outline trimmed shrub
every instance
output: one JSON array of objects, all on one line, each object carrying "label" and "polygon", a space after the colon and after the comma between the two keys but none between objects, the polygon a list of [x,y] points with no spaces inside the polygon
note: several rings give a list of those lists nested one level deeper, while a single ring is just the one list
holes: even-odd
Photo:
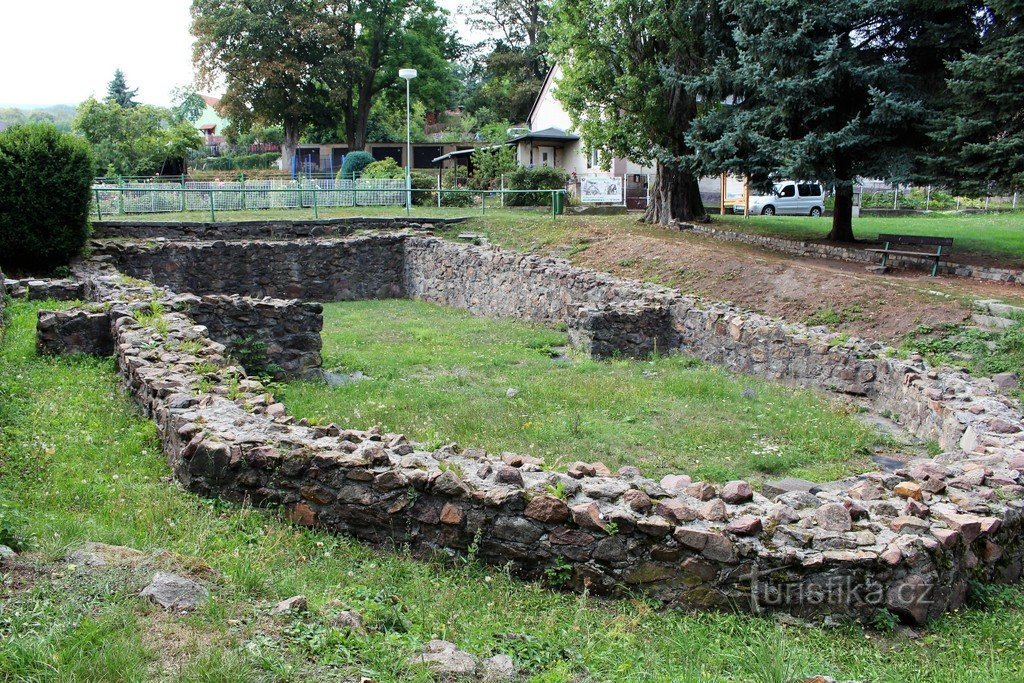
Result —
[{"label": "trimmed shrub", "polygon": [[[523,190],[553,190],[564,189],[569,176],[564,169],[544,166],[536,166],[532,168],[520,167],[506,175],[506,189]],[[508,206],[551,206],[551,193],[539,193],[519,193],[507,195],[504,202]]]},{"label": "trimmed shrub", "polygon": [[0,133],[0,267],[15,270],[47,269],[66,264],[81,251],[89,235],[89,211],[94,168],[92,151],[86,141],[71,134],[59,132],[52,124],[29,124],[16,126]]},{"label": "trimmed shrub", "polygon": [[354,151],[345,156],[341,171],[339,173],[339,179],[350,178],[361,175],[365,168],[374,162],[374,158],[370,153],[363,151]]}]

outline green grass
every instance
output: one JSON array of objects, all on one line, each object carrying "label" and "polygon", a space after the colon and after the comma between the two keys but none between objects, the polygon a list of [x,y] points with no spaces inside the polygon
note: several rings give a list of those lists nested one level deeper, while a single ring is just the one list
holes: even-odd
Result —
[{"label": "green grass", "polygon": [[[449,639],[480,657],[505,651],[518,662],[528,683],[715,681],[778,682],[786,672],[870,681],[1010,681],[1024,678],[1020,639],[1024,629],[1024,592],[1016,588],[987,587],[978,606],[940,619],[918,639],[846,625],[829,628],[782,627],[767,619],[732,614],[695,614],[659,609],[643,600],[601,601],[583,596],[558,594],[478,565],[415,561],[401,552],[377,551],[350,540],[291,527],[277,511],[257,511],[200,499],[172,485],[152,425],[124,398],[111,360],[38,358],[32,346],[36,304],[15,303],[9,332],[0,352],[0,499],[22,512],[19,533],[31,538],[31,551],[0,570],[0,681],[281,681],[358,680],[362,674],[380,683],[430,680],[404,663],[417,647],[435,636]],[[60,561],[67,549],[87,540],[129,545],[148,552],[166,549],[173,564],[199,575],[212,591],[210,604],[189,616],[165,614],[134,597],[153,570],[74,569]],[[267,611],[278,600],[300,593],[310,598],[308,615],[271,618]],[[359,609],[369,627],[366,636],[341,632],[330,621],[340,609]]]},{"label": "green grass", "polygon": [[497,452],[508,450],[540,456],[556,467],[575,460],[601,460],[613,468],[634,464],[650,476],[684,472],[719,481],[735,478],[760,479],[788,474],[826,481],[864,469],[866,456],[882,438],[852,418],[851,409],[810,391],[796,391],[696,363],[685,356],[660,357],[649,361],[594,361],[567,351],[569,358],[552,359],[553,349],[567,344],[566,333],[513,321],[495,321],[423,302],[393,300],[327,304],[325,308],[325,367],[366,374],[373,379],[332,388],[321,382],[298,382],[288,385],[283,398],[293,414],[324,422],[364,426],[376,425],[434,444],[453,442]]},{"label": "green grass", "polygon": [[[999,258],[1016,267],[1024,266],[1024,215],[1019,213],[958,214],[937,212],[928,214],[891,217],[881,216],[864,216],[853,220],[855,238],[874,241],[880,233],[888,233],[950,237],[955,238],[952,252],[954,260],[959,251]],[[831,219],[794,216],[753,216],[748,219],[736,215],[716,216],[712,217],[716,224],[747,232],[800,239],[825,239],[831,227]]]}]

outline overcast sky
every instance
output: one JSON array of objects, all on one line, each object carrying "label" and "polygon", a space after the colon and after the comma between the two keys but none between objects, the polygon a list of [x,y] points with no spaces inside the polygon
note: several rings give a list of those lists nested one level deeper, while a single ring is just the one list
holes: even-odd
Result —
[{"label": "overcast sky", "polygon": [[[102,97],[115,69],[122,68],[131,87],[138,88],[138,99],[146,103],[167,106],[172,87],[192,83],[192,76],[189,0],[11,0],[4,2],[0,14],[4,28],[0,48],[0,106],[40,106],[56,104],[76,104],[92,95]],[[440,0],[441,5],[448,8],[464,38],[468,35],[458,8],[465,0]]]}]

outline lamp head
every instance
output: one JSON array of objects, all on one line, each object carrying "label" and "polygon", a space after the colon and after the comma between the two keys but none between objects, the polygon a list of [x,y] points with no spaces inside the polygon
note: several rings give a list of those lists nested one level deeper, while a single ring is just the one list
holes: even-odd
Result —
[{"label": "lamp head", "polygon": [[399,76],[404,79],[409,80],[413,79],[417,77],[418,73],[416,69],[408,69],[400,69],[398,73]]}]

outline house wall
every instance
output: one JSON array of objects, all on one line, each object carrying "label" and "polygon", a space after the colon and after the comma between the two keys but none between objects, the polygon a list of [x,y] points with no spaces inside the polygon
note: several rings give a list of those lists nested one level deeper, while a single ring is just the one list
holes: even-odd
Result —
[{"label": "house wall", "polygon": [[[561,65],[555,65],[549,77],[545,81],[529,122],[530,131],[537,131],[551,127],[572,133],[574,127],[570,116],[560,101],[556,98],[557,85],[563,74]],[[566,143],[563,148],[556,149],[555,165],[578,175],[616,175],[653,173],[655,169],[624,159],[613,159],[610,169],[606,170],[597,166],[588,167],[585,139],[577,142]],[[530,165],[529,143],[520,143],[517,157],[520,165]],[[535,154],[533,163],[539,165],[540,159],[536,152],[538,145],[534,143]]]}]

